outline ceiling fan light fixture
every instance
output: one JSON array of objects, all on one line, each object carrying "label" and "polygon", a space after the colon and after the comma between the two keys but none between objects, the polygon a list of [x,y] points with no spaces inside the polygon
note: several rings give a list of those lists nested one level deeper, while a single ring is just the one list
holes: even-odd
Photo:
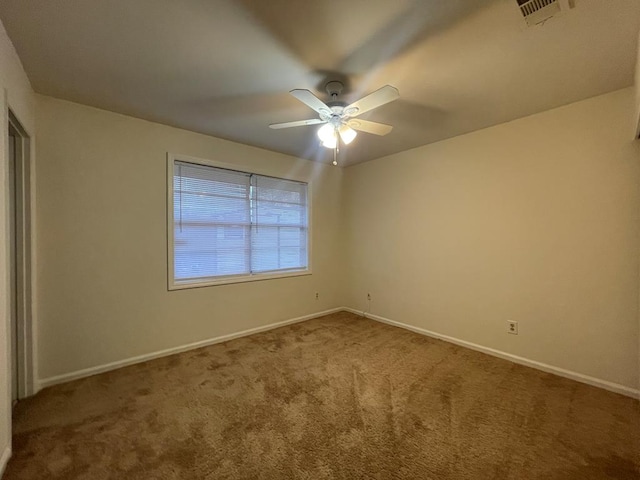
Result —
[{"label": "ceiling fan light fixture", "polygon": [[342,125],[340,126],[339,131],[340,136],[345,145],[347,145],[351,143],[355,138],[357,134],[357,132],[353,129],[347,125]]},{"label": "ceiling fan light fixture", "polygon": [[334,137],[322,142],[322,146],[323,146],[330,149],[335,149],[337,145],[337,138],[335,135]]},{"label": "ceiling fan light fixture", "polygon": [[317,134],[320,139],[324,147],[331,148],[335,148],[337,141],[337,136],[335,126],[331,123],[327,123],[319,128]]},{"label": "ceiling fan light fixture", "polygon": [[318,137],[324,142],[325,142],[331,139],[331,138],[335,138],[335,127],[330,123],[326,123],[320,127],[317,132]]}]

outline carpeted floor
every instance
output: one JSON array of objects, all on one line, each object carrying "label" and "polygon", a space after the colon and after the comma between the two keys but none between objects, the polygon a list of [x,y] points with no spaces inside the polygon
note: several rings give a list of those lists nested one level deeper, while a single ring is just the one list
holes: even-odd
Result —
[{"label": "carpeted floor", "polygon": [[19,404],[15,412],[14,452],[4,480],[29,479],[212,479],[640,479],[640,407],[638,401],[345,313],[341,313],[52,387]]}]

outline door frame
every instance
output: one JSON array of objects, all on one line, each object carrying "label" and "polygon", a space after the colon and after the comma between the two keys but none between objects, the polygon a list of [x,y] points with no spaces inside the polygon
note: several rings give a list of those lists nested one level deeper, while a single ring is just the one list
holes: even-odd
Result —
[{"label": "door frame", "polygon": [[[17,399],[19,400],[35,393],[34,389],[33,306],[33,241],[32,227],[33,213],[33,203],[31,147],[32,138],[19,121],[15,114],[8,107],[7,112],[7,129],[4,134],[8,136],[10,130],[15,138],[15,213],[16,291],[16,313],[17,361],[18,381]],[[9,149],[7,144],[6,152],[8,161],[13,161],[9,156]],[[10,338],[11,348],[14,348],[14,338]],[[9,291],[14,288],[10,284]],[[15,374],[12,368],[11,375]]]}]

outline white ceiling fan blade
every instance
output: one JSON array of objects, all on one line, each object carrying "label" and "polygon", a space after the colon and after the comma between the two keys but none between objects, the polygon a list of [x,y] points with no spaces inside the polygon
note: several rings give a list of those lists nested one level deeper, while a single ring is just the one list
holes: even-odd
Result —
[{"label": "white ceiling fan blade", "polygon": [[317,112],[321,114],[330,116],[332,112],[330,108],[310,91],[305,89],[295,89],[288,92],[293,96]]},{"label": "white ceiling fan blade", "polygon": [[311,125],[317,124],[326,123],[326,121],[321,119],[307,119],[309,120],[304,120],[288,122],[271,124],[268,126],[273,129],[280,129],[300,126]]},{"label": "white ceiling fan blade", "polygon": [[344,111],[347,116],[354,117],[390,102],[399,98],[399,92],[394,86],[386,85],[357,101],[345,107]]},{"label": "white ceiling fan blade", "polygon": [[355,130],[382,136],[386,135],[392,131],[393,127],[390,125],[364,120],[358,119],[355,119],[347,121],[347,125]]}]

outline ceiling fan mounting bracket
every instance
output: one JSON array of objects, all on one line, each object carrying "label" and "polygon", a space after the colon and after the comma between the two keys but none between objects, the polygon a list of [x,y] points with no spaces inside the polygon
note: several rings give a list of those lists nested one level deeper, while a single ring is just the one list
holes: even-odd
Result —
[{"label": "ceiling fan mounting bracket", "polygon": [[340,95],[344,87],[343,83],[338,81],[331,81],[326,84],[325,88],[327,92],[332,99],[335,98]]}]

